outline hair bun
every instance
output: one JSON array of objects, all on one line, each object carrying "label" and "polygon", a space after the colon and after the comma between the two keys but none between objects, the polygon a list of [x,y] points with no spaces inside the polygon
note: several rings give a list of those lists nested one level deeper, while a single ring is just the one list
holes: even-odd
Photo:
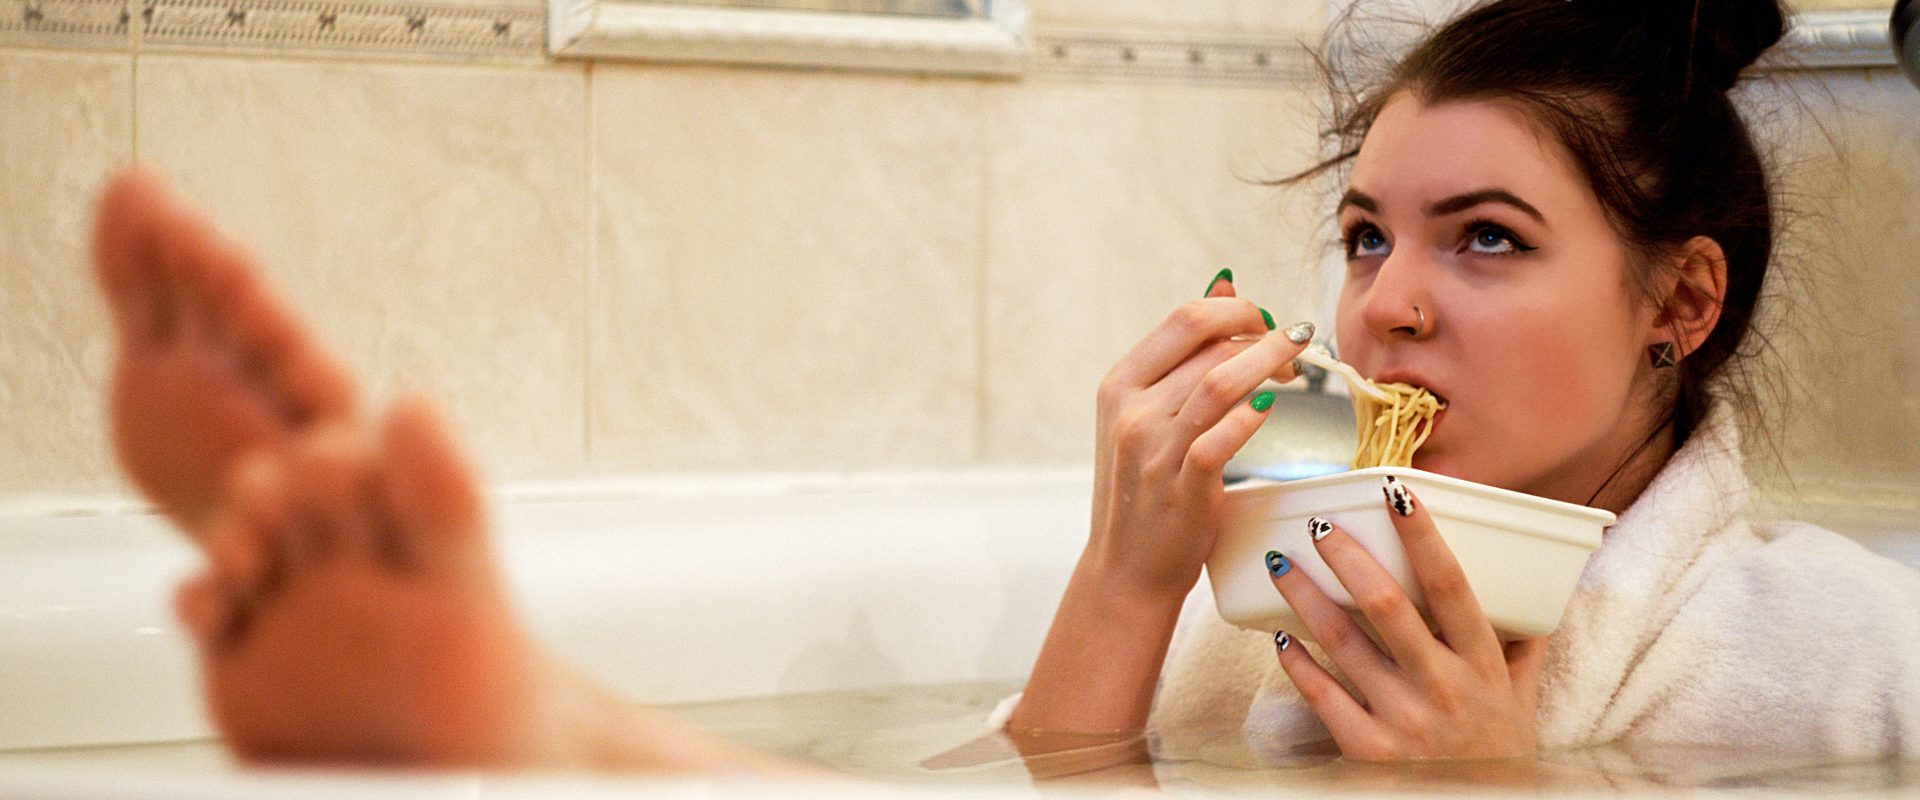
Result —
[{"label": "hair bun", "polygon": [[1695,76],[1697,80],[1724,92],[1735,84],[1740,73],[1783,37],[1787,21],[1778,0],[1571,0],[1590,14],[1612,18],[1641,32],[1658,52],[1663,65]]}]

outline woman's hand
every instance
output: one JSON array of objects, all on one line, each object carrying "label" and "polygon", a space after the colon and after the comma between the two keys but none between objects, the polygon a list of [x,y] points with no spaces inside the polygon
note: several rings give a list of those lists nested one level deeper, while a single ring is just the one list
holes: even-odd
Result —
[{"label": "woman's hand", "polygon": [[1351,618],[1281,554],[1268,554],[1268,565],[1275,585],[1323,649],[1359,690],[1353,695],[1284,632],[1276,632],[1277,654],[1282,667],[1349,758],[1367,760],[1504,758],[1535,752],[1538,676],[1548,647],[1546,637],[1502,645],[1430,516],[1405,484],[1389,477],[1382,488],[1386,503],[1440,635],[1432,633],[1403,589],[1358,542],[1338,527],[1317,518],[1309,522],[1316,548],[1386,645],[1383,653]]},{"label": "woman's hand", "polygon": [[1214,540],[1224,499],[1223,467],[1262,425],[1274,397],[1254,394],[1264,380],[1294,378],[1293,360],[1313,336],[1312,323],[1300,323],[1275,333],[1269,313],[1235,296],[1231,282],[1217,279],[1205,298],[1180,306],[1128,352],[1103,379],[1098,394],[1096,464],[1092,527],[1086,555],[1088,567],[1140,595],[1178,605],[1195,583]]},{"label": "woman's hand", "polygon": [[1310,324],[1274,333],[1270,314],[1234,296],[1230,279],[1216,278],[1204,298],[1181,306],[1124,356],[1104,379],[1099,390],[1095,488],[1090,540],[1073,574],[1008,730],[1024,752],[1069,731],[1082,742],[1088,732],[1105,735],[1104,741],[1127,741],[1144,725],[1179,610],[1214,542],[1224,496],[1221,471],[1228,460],[1258,429],[1274,399],[1269,393],[1254,394],[1267,377],[1292,378],[1291,362],[1311,336]]}]

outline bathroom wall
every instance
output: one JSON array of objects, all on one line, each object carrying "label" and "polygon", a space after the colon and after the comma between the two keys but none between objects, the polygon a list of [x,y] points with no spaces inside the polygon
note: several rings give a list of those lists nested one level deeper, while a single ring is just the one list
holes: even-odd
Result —
[{"label": "bathroom wall", "polygon": [[[112,351],[85,265],[92,194],[112,166],[137,159],[158,168],[255,252],[272,280],[379,398],[419,390],[442,401],[491,475],[506,482],[618,475],[863,472],[1078,465],[1090,460],[1093,387],[1107,365],[1172,306],[1196,295],[1218,267],[1233,266],[1241,289],[1286,322],[1324,307],[1320,201],[1257,184],[1307,162],[1321,94],[1291,43],[1316,36],[1319,4],[1240,0],[1034,0],[1034,67],[1018,80],[549,60],[541,54],[542,7],[531,0],[341,5],[335,23],[275,0],[220,5],[154,0],[122,18],[120,0],[0,0],[0,498],[117,490],[99,402]],[[1832,96],[1829,130],[1846,154],[1846,170],[1815,168],[1803,180],[1825,217],[1805,228],[1809,249],[1836,255],[1809,295],[1833,311],[1793,353],[1815,394],[1779,431],[1789,463],[1835,487],[1868,486],[1898,504],[1920,477],[1920,314],[1920,226],[1908,213],[1920,196],[1920,93],[1883,70],[1816,73],[1791,79]],[[1273,69],[1251,77],[1208,56],[1271,43]],[[352,23],[378,35],[332,35]],[[1791,146],[1816,151],[1804,130]]]},{"label": "bathroom wall", "polygon": [[[1251,182],[1299,164],[1311,145],[1308,89],[1298,60],[1275,55],[1275,77],[1256,78],[1200,67],[1170,72],[1087,66],[1081,52],[1214,47],[1255,40],[1280,48],[1317,24],[1313,10],[1249,0],[1180,3],[1062,0],[1035,4],[1037,46],[1075,56],[1018,81],[765,69],[547,61],[535,34],[509,43],[262,44],[252,27],[280,24],[264,1],[241,23],[195,21],[163,3],[157,21],[116,38],[77,23],[69,40],[16,24],[0,30],[0,226],[0,493],[109,489],[116,486],[100,412],[111,348],[85,265],[92,194],[113,165],[136,159],[159,168],[256,254],[273,281],[379,398],[414,389],[442,400],[493,477],[511,480],[601,474],[768,471],[848,472],[1084,461],[1090,451],[1092,390],[1105,365],[1171,306],[1196,295],[1219,266],[1234,266],[1244,288],[1286,319],[1307,315],[1317,295],[1300,226],[1311,198],[1290,199]],[[502,7],[431,5],[427,31],[474,8],[517,26],[540,22],[538,2]]]}]

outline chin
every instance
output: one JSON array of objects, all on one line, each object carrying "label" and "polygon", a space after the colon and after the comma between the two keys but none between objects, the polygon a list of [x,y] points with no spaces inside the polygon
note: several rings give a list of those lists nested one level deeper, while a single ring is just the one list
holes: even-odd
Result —
[{"label": "chin", "polygon": [[1489,485],[1496,485],[1486,470],[1477,468],[1471,459],[1457,457],[1444,451],[1430,453],[1423,449],[1415,454],[1411,464],[1414,468],[1441,475]]},{"label": "chin", "polygon": [[1458,464],[1444,452],[1430,452],[1424,448],[1416,452],[1412,460],[1412,468],[1447,476],[1471,480],[1471,478],[1459,473]]}]

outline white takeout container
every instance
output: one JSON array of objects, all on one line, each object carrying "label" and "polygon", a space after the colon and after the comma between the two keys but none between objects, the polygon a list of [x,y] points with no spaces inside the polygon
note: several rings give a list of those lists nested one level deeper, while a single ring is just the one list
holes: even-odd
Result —
[{"label": "white takeout container", "polygon": [[1224,528],[1208,560],[1207,570],[1220,616],[1235,625],[1269,632],[1280,629],[1312,638],[1274,586],[1265,564],[1266,552],[1277,549],[1334,601],[1372,632],[1347,591],[1322,560],[1306,526],[1310,516],[1327,519],[1355,538],[1400,584],[1431,627],[1433,622],[1407,560],[1381,489],[1390,474],[1408,486],[1433,517],[1437,528],[1458,561],[1486,614],[1503,641],[1544,636],[1554,631],[1589,556],[1599,547],[1603,529],[1616,519],[1612,513],[1409,468],[1380,467],[1284,482],[1254,482],[1228,487]]}]

